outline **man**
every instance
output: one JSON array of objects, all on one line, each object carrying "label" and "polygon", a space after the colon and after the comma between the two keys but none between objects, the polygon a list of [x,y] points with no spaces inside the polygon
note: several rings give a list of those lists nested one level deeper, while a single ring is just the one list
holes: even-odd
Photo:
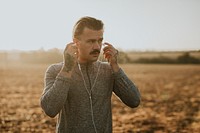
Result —
[{"label": "man", "polygon": [[41,107],[48,116],[54,117],[59,114],[57,126],[57,132],[62,133],[112,133],[112,122],[111,97],[113,92],[128,106],[133,108],[138,106],[140,102],[140,95],[138,90],[136,87],[119,66],[117,60],[118,52],[110,43],[104,43],[103,53],[105,58],[108,60],[108,63],[104,63],[98,60],[99,55],[102,47],[103,35],[104,30],[102,21],[91,17],[83,17],[75,24],[73,34],[73,42],[67,45],[64,51],[64,59],[63,63],[53,64],[47,69],[45,77],[45,86],[43,94],[41,97]]}]

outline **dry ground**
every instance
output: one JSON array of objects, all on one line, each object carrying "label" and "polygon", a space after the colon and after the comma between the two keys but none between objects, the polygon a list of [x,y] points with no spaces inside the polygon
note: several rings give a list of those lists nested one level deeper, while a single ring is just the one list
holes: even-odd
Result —
[{"label": "dry ground", "polygon": [[[142,96],[142,100],[141,104],[138,108],[134,109],[125,106],[120,100],[113,96],[113,133],[160,133],[164,132],[169,133],[197,133],[200,129],[200,67],[197,65],[149,65],[133,64],[131,65],[121,65],[130,78],[139,88]],[[47,65],[18,65],[0,64],[0,133],[36,132],[41,133],[55,132],[56,119],[49,118],[44,114],[39,106],[39,98],[43,89],[43,77]]]}]

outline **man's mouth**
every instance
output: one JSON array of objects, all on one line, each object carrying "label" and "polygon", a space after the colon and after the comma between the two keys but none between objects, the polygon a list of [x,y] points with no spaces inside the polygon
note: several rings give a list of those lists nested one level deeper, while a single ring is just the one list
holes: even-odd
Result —
[{"label": "man's mouth", "polygon": [[90,55],[98,55],[100,52],[100,50],[96,50],[98,49],[94,50],[91,52],[90,51]]}]

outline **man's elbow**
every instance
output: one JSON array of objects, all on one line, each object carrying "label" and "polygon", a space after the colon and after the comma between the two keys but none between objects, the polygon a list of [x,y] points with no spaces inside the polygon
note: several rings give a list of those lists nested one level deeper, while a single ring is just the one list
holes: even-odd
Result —
[{"label": "man's elbow", "polygon": [[135,99],[128,104],[129,107],[134,108],[138,107],[140,104],[140,99],[138,98],[139,99]]},{"label": "man's elbow", "polygon": [[58,114],[49,110],[45,110],[43,109],[46,115],[52,118],[53,118]]},{"label": "man's elbow", "polygon": [[58,113],[54,111],[53,110],[53,109],[45,104],[41,101],[40,103],[41,107],[46,115],[52,118],[54,118]]},{"label": "man's elbow", "polygon": [[131,108],[135,108],[139,106],[140,104],[140,100],[136,100],[138,101],[134,101],[130,106]]}]

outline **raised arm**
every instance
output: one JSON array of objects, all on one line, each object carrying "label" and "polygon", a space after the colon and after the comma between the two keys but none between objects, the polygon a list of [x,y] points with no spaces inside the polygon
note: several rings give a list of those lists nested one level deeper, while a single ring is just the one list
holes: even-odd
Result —
[{"label": "raised arm", "polygon": [[139,106],[140,102],[140,94],[138,89],[134,84],[126,75],[121,68],[119,71],[113,74],[114,76],[115,81],[114,84],[114,88],[113,90],[114,92],[123,102],[124,103],[128,106],[132,108]]},{"label": "raised arm", "polygon": [[140,94],[137,88],[134,84],[127,76],[120,67],[119,68],[117,57],[118,59],[118,52],[112,45],[108,43],[103,43],[107,46],[103,48],[104,52],[104,55],[105,57],[108,61],[109,62],[112,69],[114,73],[114,77],[115,81],[113,90],[118,97],[128,106],[133,108],[138,106],[140,103]]},{"label": "raised arm", "polygon": [[57,65],[53,65],[48,68],[45,74],[45,85],[43,93],[40,100],[41,102],[41,106],[44,111],[47,115],[51,117],[55,117],[61,110],[67,99],[68,92],[70,85],[72,72],[76,63],[77,58],[77,54],[73,54],[77,52],[77,50],[74,44],[75,43],[69,43],[66,47],[64,51],[64,57],[63,55],[64,64]]},{"label": "raised arm", "polygon": [[63,76],[59,74],[58,73],[56,70],[58,66],[54,65],[51,65],[47,70],[45,76],[45,85],[43,93],[40,100],[41,100],[41,106],[44,111],[48,116],[53,117],[54,117],[59,113],[63,106],[67,98],[69,88],[71,80],[72,79]]}]

